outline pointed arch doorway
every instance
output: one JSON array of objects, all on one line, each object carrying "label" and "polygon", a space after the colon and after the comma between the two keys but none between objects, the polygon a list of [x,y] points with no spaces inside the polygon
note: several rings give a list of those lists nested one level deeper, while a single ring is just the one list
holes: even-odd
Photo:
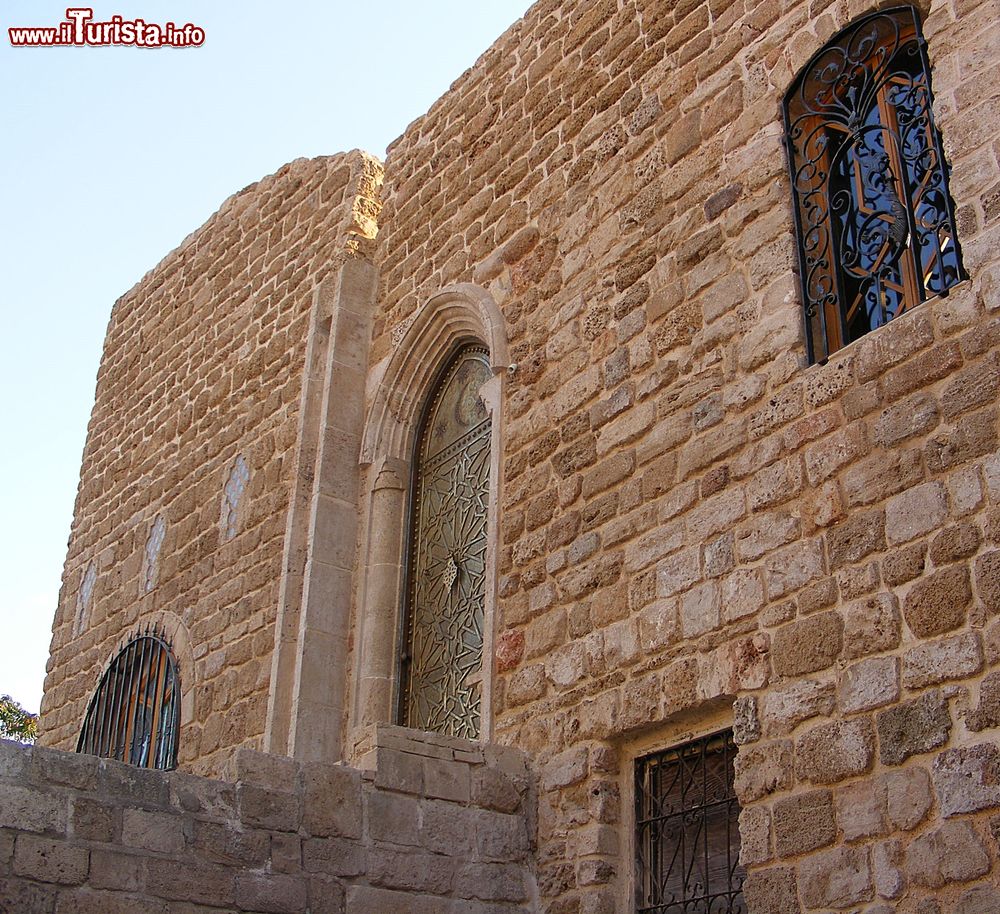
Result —
[{"label": "pointed arch doorway", "polygon": [[427,398],[416,441],[411,488],[405,598],[400,656],[398,718],[403,726],[475,740],[480,736],[483,683],[484,610],[486,587],[491,451],[491,414],[479,391],[493,376],[486,347],[467,342],[445,364]]}]

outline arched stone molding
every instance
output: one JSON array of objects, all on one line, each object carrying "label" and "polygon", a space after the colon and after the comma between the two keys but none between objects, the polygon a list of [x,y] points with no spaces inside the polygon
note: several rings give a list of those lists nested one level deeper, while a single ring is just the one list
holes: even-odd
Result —
[{"label": "arched stone molding", "polygon": [[[181,618],[173,612],[161,610],[144,616],[139,623],[132,626],[108,654],[96,674],[86,695],[85,714],[98,687],[109,668],[129,643],[151,631],[160,635],[170,647],[177,667],[181,698],[179,721],[181,730],[178,743],[178,761],[184,763],[185,729],[195,722],[195,701],[196,669],[191,638],[187,627]],[[84,718],[80,717],[78,730],[84,726]]]},{"label": "arched stone molding", "polygon": [[477,340],[487,346],[494,376],[511,368],[504,318],[492,296],[484,289],[469,282],[446,287],[431,297],[413,318],[389,358],[378,386],[366,421],[361,458],[362,464],[373,464],[379,456],[391,456],[409,461],[423,398],[444,358],[463,341]]},{"label": "arched stone molding", "polygon": [[501,459],[503,385],[511,365],[505,325],[501,310],[487,291],[473,284],[458,284],[445,288],[426,301],[411,321],[383,365],[376,369],[376,382],[362,440],[361,461],[367,471],[362,503],[364,515],[359,554],[359,581],[355,613],[355,645],[352,682],[353,700],[349,724],[352,731],[351,746],[360,743],[358,733],[372,724],[395,721],[408,522],[409,496],[415,443],[424,404],[440,369],[460,346],[473,341],[486,345],[493,374],[480,391],[492,419],[490,490],[488,510],[487,585],[485,594],[481,739],[488,740],[491,731],[492,667],[496,598],[496,562]]}]

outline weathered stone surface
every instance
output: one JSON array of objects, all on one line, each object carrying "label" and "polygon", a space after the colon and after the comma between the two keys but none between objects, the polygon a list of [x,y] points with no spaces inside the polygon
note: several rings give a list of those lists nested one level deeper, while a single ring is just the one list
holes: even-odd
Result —
[{"label": "weathered stone surface", "polygon": [[932,767],[932,776],[942,816],[946,818],[961,813],[975,812],[1000,806],[1000,748],[994,743],[983,743],[973,746],[947,750],[936,758]]},{"label": "weathered stone surface", "polygon": [[921,644],[908,651],[903,657],[902,680],[907,688],[916,689],[950,680],[967,678],[979,672],[983,665],[983,653],[979,635],[973,631]]},{"label": "weathered stone surface", "polygon": [[966,620],[966,609],[972,598],[969,574],[966,566],[953,566],[932,574],[914,584],[904,599],[903,612],[910,629],[919,637],[928,637],[945,633],[959,627]]},{"label": "weathered stone surface", "polygon": [[837,690],[837,701],[843,712],[852,713],[878,708],[896,701],[899,696],[899,660],[894,657],[876,657],[862,660],[846,668],[841,675]]},{"label": "weathered stone surface", "polygon": [[850,777],[862,774],[870,769],[874,756],[875,732],[870,720],[866,718],[855,718],[847,721],[822,724],[812,727],[795,741],[796,773],[799,778],[818,784],[832,784]]},{"label": "weathered stone surface", "polygon": [[917,698],[879,712],[876,717],[880,748],[880,762],[889,765],[900,764],[912,755],[927,752],[944,744],[948,738],[952,723],[947,703],[939,690],[933,690]]},{"label": "weathered stone surface", "polygon": [[776,849],[779,857],[795,856],[830,844],[835,839],[837,828],[834,819],[832,795],[829,790],[816,790],[803,793],[796,793],[790,797],[777,800],[772,808],[773,824]]},{"label": "weathered stone surface", "polygon": [[986,676],[980,684],[978,706],[966,716],[966,723],[970,730],[977,732],[993,727],[1000,727],[1000,672],[994,672]]},{"label": "weathered stone surface", "polygon": [[901,630],[901,619],[895,595],[882,593],[850,604],[844,609],[844,656],[853,659],[871,654],[895,649],[900,644]]},{"label": "weathered stone surface", "polygon": [[825,669],[832,665],[841,652],[843,641],[843,621],[838,612],[827,612],[814,615],[782,627],[775,632],[772,641],[772,660],[776,674],[786,676],[795,676]]},{"label": "weathered stone surface", "polygon": [[849,841],[881,835],[886,831],[886,815],[884,791],[880,790],[876,781],[869,779],[850,784],[839,788],[836,793],[836,804],[837,824],[845,840]]},{"label": "weathered stone surface", "polygon": [[799,679],[784,683],[769,690],[763,699],[761,717],[766,733],[771,736],[786,734],[803,721],[819,715],[829,715],[835,704],[834,684],[810,679]]},{"label": "weathered stone surface", "polygon": [[888,544],[892,546],[907,542],[941,526],[948,516],[947,491],[942,483],[927,483],[912,488],[888,501],[886,505],[886,536]]},{"label": "weathered stone surface", "polygon": [[971,823],[964,821],[950,821],[915,839],[906,849],[904,867],[908,880],[915,885],[936,888],[951,882],[964,882],[985,875],[990,869],[990,860],[981,840]]},{"label": "weathered stone surface", "polygon": [[742,747],[735,761],[735,789],[743,804],[747,804],[790,786],[793,778],[793,747],[790,741],[783,740],[772,742],[754,744],[748,747]]},{"label": "weathered stone surface", "polygon": [[828,850],[812,855],[801,862],[799,868],[799,884],[803,900],[808,906],[815,908],[826,906],[843,908],[872,899],[874,894],[868,850],[863,847],[853,848],[841,847]]},{"label": "weathered stone surface", "polygon": [[973,888],[964,893],[960,898],[957,905],[955,914],[992,914],[1000,910],[1000,888],[988,885],[982,885]]},{"label": "weathered stone surface", "polygon": [[923,821],[930,809],[933,802],[933,795],[930,775],[924,767],[908,767],[894,771],[888,771],[879,777],[877,788],[885,793],[886,813],[890,824],[894,829],[911,830]]},{"label": "weathered stone surface", "polygon": [[745,884],[744,893],[750,910],[766,911],[770,914],[801,914],[802,910],[797,893],[795,870],[789,867],[775,867],[767,869],[758,869],[751,871]]}]

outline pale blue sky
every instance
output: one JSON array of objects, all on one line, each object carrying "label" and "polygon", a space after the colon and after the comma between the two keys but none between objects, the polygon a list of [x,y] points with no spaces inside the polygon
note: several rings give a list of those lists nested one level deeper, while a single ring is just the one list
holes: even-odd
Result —
[{"label": "pale blue sky", "polygon": [[0,689],[37,711],[102,341],[112,304],[234,192],[292,160],[360,147],[378,155],[419,115],[529,6],[528,0],[432,0],[371,3],[307,0],[272,5],[259,0],[205,2],[124,0],[93,6],[95,21],[117,15],[154,22],[195,23],[207,32],[204,47],[189,50],[10,48],[7,27],[54,25],[65,17],[66,4],[35,0],[5,0],[0,16],[0,166],[4,178],[0,252],[3,357],[0,361],[3,443],[0,452]]}]

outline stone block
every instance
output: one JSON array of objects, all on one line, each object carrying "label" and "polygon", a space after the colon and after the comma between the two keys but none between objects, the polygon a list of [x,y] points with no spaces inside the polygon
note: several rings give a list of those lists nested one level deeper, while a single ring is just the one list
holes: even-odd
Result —
[{"label": "stone block", "polygon": [[245,827],[241,822],[213,822],[196,820],[193,824],[193,835],[192,846],[200,858],[210,862],[229,863],[236,862],[254,868],[261,867],[268,858],[269,848],[269,836],[266,831]]},{"label": "stone block", "polygon": [[978,527],[972,522],[963,522],[943,528],[932,540],[929,553],[931,559],[935,565],[941,566],[970,556],[976,552],[982,541],[982,535]]},{"label": "stone block", "polygon": [[334,837],[305,838],[302,844],[302,857],[304,870],[311,873],[318,873],[345,878],[357,877],[367,872],[368,864],[366,849],[364,845],[353,839]]},{"label": "stone block", "polygon": [[542,776],[543,784],[546,790],[558,789],[578,783],[584,779],[588,772],[588,751],[586,746],[577,746],[563,751],[555,756],[545,765]]},{"label": "stone block", "polygon": [[169,809],[169,784],[168,775],[161,771],[140,768],[109,759],[100,759],[98,765],[98,779],[97,788],[100,793],[114,797],[121,803],[139,807]]},{"label": "stone block", "polygon": [[13,874],[45,882],[76,885],[84,881],[89,871],[89,852],[86,848],[73,845],[67,841],[50,839],[28,834],[22,834],[16,839],[13,866]]},{"label": "stone block", "polygon": [[359,885],[347,887],[346,902],[346,914],[398,914],[453,914],[452,902],[445,898]]},{"label": "stone block", "polygon": [[682,595],[680,603],[680,611],[681,633],[683,638],[694,638],[720,626],[721,602],[718,581],[708,581],[694,587]]},{"label": "stone block", "polygon": [[847,713],[855,713],[880,707],[895,702],[899,696],[899,659],[894,657],[876,657],[862,660],[844,669],[840,676],[837,691],[837,698],[840,709]]},{"label": "stone block", "polygon": [[166,854],[177,854],[185,848],[184,822],[181,817],[161,812],[131,808],[126,808],[122,814],[122,841],[126,846]]},{"label": "stone block", "polygon": [[948,704],[939,690],[932,690],[917,698],[878,712],[876,722],[880,746],[880,761],[886,765],[897,765],[914,755],[928,752],[944,744],[948,739],[952,724]]},{"label": "stone block", "polygon": [[911,830],[925,820],[933,802],[930,775],[926,769],[921,767],[909,767],[893,771],[888,771],[878,777],[878,789],[884,793],[887,819],[891,828],[898,830]]},{"label": "stone block", "polygon": [[994,727],[1000,727],[1000,672],[994,672],[986,676],[980,684],[978,706],[966,716],[966,724],[971,731],[977,732]]},{"label": "stone block", "polygon": [[237,802],[241,820],[247,824],[280,831],[297,831],[301,817],[301,802],[300,795],[256,786],[251,783],[239,783],[237,787]]},{"label": "stone block", "polygon": [[941,527],[948,516],[947,490],[941,482],[932,482],[915,486],[892,498],[886,503],[886,538],[890,546],[908,542],[923,534]]},{"label": "stone block", "polygon": [[398,851],[383,847],[373,848],[369,858],[368,880],[371,884],[389,888],[438,895],[449,893],[457,862],[451,856],[422,853],[415,851]]},{"label": "stone block", "polygon": [[159,898],[226,907],[234,903],[236,870],[230,867],[201,862],[150,858],[145,861],[145,891]]},{"label": "stone block", "polygon": [[834,688],[832,683],[809,679],[796,679],[775,686],[768,690],[761,700],[762,711],[761,718],[767,736],[785,735],[804,721],[816,716],[828,716],[835,706]]},{"label": "stone block", "polygon": [[856,563],[875,552],[885,551],[886,545],[886,523],[885,512],[881,510],[854,513],[845,521],[829,529],[826,534],[827,547],[831,568],[835,570],[846,565]]},{"label": "stone block", "polygon": [[793,746],[790,740],[780,740],[741,747],[735,761],[735,771],[734,788],[742,803],[746,805],[761,799],[775,792],[789,788],[793,782]]},{"label": "stone block", "polygon": [[739,824],[741,840],[740,845],[740,863],[747,868],[753,867],[769,861],[772,857],[771,842],[771,812],[764,806],[752,806],[741,810],[739,818]]},{"label": "stone block", "polygon": [[[306,763],[302,768],[303,800],[302,823],[307,832],[314,836],[325,836],[336,835],[360,839],[362,826],[361,773],[349,767],[315,763]],[[377,753],[377,765],[383,761],[381,748]],[[376,768],[376,785],[380,774],[380,770]]]},{"label": "stone block", "polygon": [[775,867],[767,869],[755,869],[749,873],[744,888],[744,894],[749,910],[764,912],[768,914],[801,914],[802,910],[796,886],[796,873],[793,867]]},{"label": "stone block", "polygon": [[843,610],[844,624],[844,656],[851,660],[871,654],[893,650],[899,645],[901,636],[901,619],[896,596],[882,592],[848,604]]},{"label": "stone block", "polygon": [[7,780],[17,782],[21,782],[25,780],[27,773],[30,769],[34,748],[9,739],[0,739],[0,780]]},{"label": "stone block", "polygon": [[991,614],[1000,613],[1000,549],[981,554],[976,560],[975,569],[976,590],[980,599]]},{"label": "stone block", "polygon": [[872,867],[874,886],[879,897],[889,899],[895,899],[901,896],[906,887],[905,877],[901,869],[902,859],[902,849],[898,840],[876,843],[872,849]]},{"label": "stone block", "polygon": [[933,831],[924,834],[913,840],[905,851],[904,868],[907,878],[913,885],[940,888],[948,883],[968,881],[985,875],[990,870],[990,859],[980,837],[970,822],[957,820],[946,822]]},{"label": "stone block", "polygon": [[988,885],[981,885],[973,888],[964,893],[958,901],[955,914],[996,914],[1000,909],[1000,888]]},{"label": "stone block", "polygon": [[34,782],[46,788],[55,785],[70,787],[82,791],[92,791],[96,786],[97,780],[98,758],[94,756],[35,747],[31,755],[31,777]]},{"label": "stone block", "polygon": [[179,811],[196,814],[201,817],[226,820],[236,817],[236,793],[234,785],[180,772],[174,770],[169,777],[170,806]]},{"label": "stone block", "polygon": [[825,574],[822,548],[819,540],[806,540],[792,545],[770,555],[765,562],[765,576],[768,598],[773,601],[800,588]]},{"label": "stone block", "polygon": [[314,873],[307,877],[309,904],[310,914],[345,914],[346,892],[344,885],[339,879],[321,874]]},{"label": "stone block", "polygon": [[419,805],[416,798],[374,790],[365,793],[365,809],[369,836],[376,841],[405,845],[419,846],[420,842],[419,837]]},{"label": "stone block", "polygon": [[936,572],[916,582],[905,597],[903,605],[904,616],[911,630],[919,637],[923,638],[946,633],[962,625],[966,619],[968,606],[972,598],[969,570],[963,565],[955,565]]},{"label": "stone block", "polygon": [[520,804],[520,795],[516,786],[509,775],[493,768],[484,766],[474,769],[472,773],[472,802],[478,806],[506,813],[510,813],[516,810]]},{"label": "stone block", "polygon": [[460,803],[468,803],[471,795],[470,767],[467,763],[442,759],[425,758],[423,768],[424,793],[427,797],[444,799]]},{"label": "stone block", "polygon": [[946,750],[936,758],[932,767],[932,775],[942,817],[996,808],[1000,805],[1000,748],[993,742]]},{"label": "stone block", "polygon": [[832,795],[829,790],[814,790],[777,800],[772,809],[774,835],[777,854],[782,858],[802,854],[830,844],[835,839],[837,830],[834,818]]},{"label": "stone block", "polygon": [[872,778],[841,786],[836,792],[836,803],[837,823],[845,841],[853,841],[863,838],[869,838],[886,833],[885,794]]},{"label": "stone block", "polygon": [[167,902],[140,895],[103,891],[92,891],[86,888],[75,887],[61,892],[56,902],[55,914],[137,914],[171,914]]},{"label": "stone block", "polygon": [[520,867],[510,864],[488,863],[469,863],[460,867],[455,877],[454,890],[456,897],[464,899],[471,898],[486,901],[500,901],[519,902],[525,900],[527,896],[524,874]]},{"label": "stone block", "polygon": [[871,721],[866,718],[855,718],[845,721],[838,721],[814,726],[798,738],[795,745],[796,763],[796,773],[799,778],[818,784],[831,784],[868,772],[874,759],[875,733]]},{"label": "stone block", "polygon": [[923,643],[911,649],[904,655],[902,675],[904,685],[910,689],[918,689],[950,680],[967,678],[979,672],[983,666],[983,654],[980,636],[975,632],[966,632],[958,635]]},{"label": "stone block", "polygon": [[57,888],[52,885],[41,885],[35,882],[17,878],[0,876],[0,898],[6,907],[2,909],[5,914],[50,914],[55,911]]},{"label": "stone block", "polygon": [[240,872],[236,874],[235,889],[235,902],[240,909],[268,914],[302,914],[309,909],[307,884],[301,877],[271,873],[260,873]]},{"label": "stone block", "polygon": [[475,817],[476,852],[480,859],[502,862],[508,862],[519,859],[525,855],[529,846],[526,821],[523,816],[502,814],[491,811],[478,811]]},{"label": "stone block", "polygon": [[146,876],[146,858],[124,852],[117,847],[109,850],[93,848],[90,854],[89,876],[87,883],[90,888],[127,892],[137,892],[144,889]]},{"label": "stone block", "polygon": [[14,784],[4,785],[0,793],[0,827],[15,828],[25,831],[65,834],[67,826],[68,812],[68,798],[59,792],[50,794]]},{"label": "stone block", "polygon": [[772,661],[775,672],[783,676],[797,676],[829,668],[839,656],[843,645],[843,621],[837,612],[831,611],[806,617],[779,628],[772,637]]},{"label": "stone block", "polygon": [[799,863],[799,885],[803,901],[811,908],[831,907],[844,908],[871,900],[874,896],[874,888],[868,850],[866,847],[838,847],[812,855]]}]

